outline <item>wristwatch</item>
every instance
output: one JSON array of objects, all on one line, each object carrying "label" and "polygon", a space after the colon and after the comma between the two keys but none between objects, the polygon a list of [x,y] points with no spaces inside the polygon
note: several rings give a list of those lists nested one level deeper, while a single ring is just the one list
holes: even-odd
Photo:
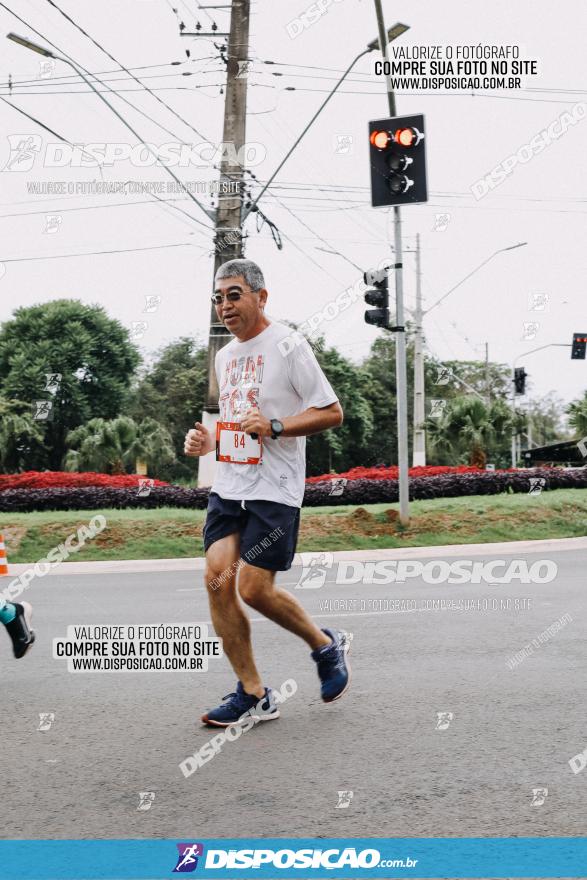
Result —
[{"label": "wristwatch", "polygon": [[271,439],[279,439],[284,429],[284,425],[280,420],[276,419],[271,419],[270,422],[272,432],[271,435]]}]

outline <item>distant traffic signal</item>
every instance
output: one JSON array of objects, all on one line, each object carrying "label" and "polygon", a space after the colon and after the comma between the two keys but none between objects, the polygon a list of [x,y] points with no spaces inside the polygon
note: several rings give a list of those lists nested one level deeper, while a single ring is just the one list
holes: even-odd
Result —
[{"label": "distant traffic signal", "polygon": [[373,207],[421,203],[428,201],[426,170],[424,115],[414,115],[383,119],[369,122],[369,152],[371,176],[371,189],[372,203]]},{"label": "distant traffic signal", "polygon": [[571,359],[579,359],[583,360],[586,358],[587,340],[587,333],[574,333],[573,336]]},{"label": "distant traffic signal", "polygon": [[374,289],[367,290],[364,294],[365,302],[369,305],[377,307],[365,311],[364,316],[366,323],[389,329],[390,322],[389,305],[388,272],[387,268],[380,270],[371,270],[364,273],[364,280],[365,284],[372,285]]},{"label": "distant traffic signal", "polygon": [[521,367],[519,368],[515,368],[514,373],[514,379],[515,393],[521,395],[525,394],[525,386],[527,375],[525,368]]}]

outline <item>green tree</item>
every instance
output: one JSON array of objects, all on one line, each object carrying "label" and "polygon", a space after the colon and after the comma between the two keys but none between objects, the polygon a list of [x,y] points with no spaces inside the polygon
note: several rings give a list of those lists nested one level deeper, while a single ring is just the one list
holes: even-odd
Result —
[{"label": "green tree", "polygon": [[197,472],[198,459],[186,459],[183,454],[185,433],[196,421],[200,421],[204,406],[207,387],[207,348],[196,338],[182,337],[159,350],[152,365],[144,369],[130,400],[128,412],[136,421],[149,417],[166,426],[171,436],[176,459],[161,471],[166,474],[166,478],[193,477]]},{"label": "green tree", "polygon": [[[89,306],[75,299],[62,299],[17,309],[12,319],[3,324],[0,330],[0,395],[29,402],[31,406],[35,400],[50,400],[52,404],[52,419],[41,423],[49,468],[59,469],[66,450],[65,438],[70,431],[94,418],[113,419],[123,409],[134,372],[140,360],[139,354],[129,339],[128,332],[121,323],[108,317],[104,309],[98,306]],[[53,391],[46,389],[46,374],[60,375],[60,379]]]},{"label": "green tree", "polygon": [[326,348],[321,337],[313,343],[313,348],[320,366],[333,388],[339,399],[344,412],[344,421],[341,427],[307,437],[307,475],[317,475],[333,471],[342,472],[362,462],[363,450],[373,434],[373,413],[366,395],[369,379],[364,370],[350,361],[333,348]]},{"label": "green tree", "polygon": [[6,400],[0,397],[0,473],[15,473],[44,466],[43,432],[39,422],[33,419],[31,410],[24,402],[15,400]]}]

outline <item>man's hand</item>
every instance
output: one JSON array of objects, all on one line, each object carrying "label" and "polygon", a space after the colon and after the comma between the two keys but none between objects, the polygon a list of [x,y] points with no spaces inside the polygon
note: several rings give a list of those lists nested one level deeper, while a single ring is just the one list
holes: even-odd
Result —
[{"label": "man's hand", "polygon": [[199,457],[205,455],[213,450],[215,446],[211,435],[207,428],[200,423],[196,421],[195,428],[188,431],[185,438],[184,449],[185,455],[191,457]]},{"label": "man's hand", "polygon": [[261,436],[271,436],[272,432],[270,420],[263,416],[258,407],[248,409],[240,420],[242,430],[249,435],[254,434]]}]

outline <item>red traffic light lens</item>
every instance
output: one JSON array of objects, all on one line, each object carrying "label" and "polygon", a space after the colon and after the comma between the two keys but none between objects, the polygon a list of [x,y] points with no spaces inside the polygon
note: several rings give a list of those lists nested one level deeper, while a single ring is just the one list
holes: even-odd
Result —
[{"label": "red traffic light lens", "polygon": [[405,147],[409,147],[415,144],[418,139],[418,134],[411,126],[410,128],[398,129],[395,133],[394,139],[397,144]]},{"label": "red traffic light lens", "polygon": [[380,150],[386,149],[392,141],[392,137],[388,131],[378,131],[376,130],[371,133],[370,138],[370,143],[375,147]]}]

